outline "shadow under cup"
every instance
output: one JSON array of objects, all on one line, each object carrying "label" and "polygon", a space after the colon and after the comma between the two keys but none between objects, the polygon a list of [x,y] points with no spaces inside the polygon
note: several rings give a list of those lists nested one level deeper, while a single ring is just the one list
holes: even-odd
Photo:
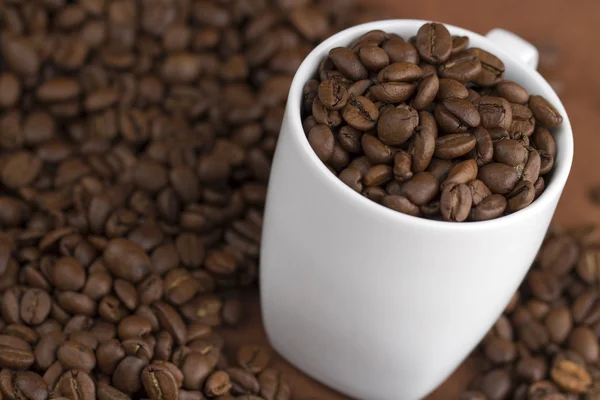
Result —
[{"label": "shadow under cup", "polygon": [[353,191],[328,170],[311,148],[303,130],[301,118],[302,88],[313,77],[331,48],[347,45],[364,33],[377,29],[410,38],[426,20],[389,20],[360,25],[339,33],[318,46],[303,62],[293,81],[272,168],[266,204],[261,250],[260,285],[264,324],[270,342],[286,359],[312,377],[348,395],[362,399],[408,400],[422,398],[444,380],[479,342],[501,313],[527,272],[543,240],[568,176],[572,161],[573,145],[571,126],[563,106],[549,84],[538,74],[491,40],[463,29],[446,25],[452,35],[469,36],[471,47],[480,47],[500,57],[506,65],[506,79],[518,82],[532,94],[543,95],[564,117],[563,125],[552,132],[557,144],[554,172],[543,194],[524,210],[490,221],[462,223],[435,221],[406,215],[386,208]]}]

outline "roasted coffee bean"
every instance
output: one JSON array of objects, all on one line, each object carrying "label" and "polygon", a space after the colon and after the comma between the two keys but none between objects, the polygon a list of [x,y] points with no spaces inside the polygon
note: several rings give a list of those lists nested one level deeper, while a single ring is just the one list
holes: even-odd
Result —
[{"label": "roasted coffee bean", "polygon": [[400,146],[406,142],[413,134],[415,129],[419,123],[419,116],[417,110],[405,105],[401,105],[381,115],[377,123],[377,131],[379,139],[385,144],[391,146]]},{"label": "roasted coffee bean", "polygon": [[320,83],[318,89],[318,94],[319,98],[325,107],[331,110],[340,110],[345,107],[349,97],[346,89],[341,85],[337,82],[333,80],[328,80]]},{"label": "roasted coffee bean", "polygon": [[421,69],[413,63],[407,62],[397,62],[387,66],[380,71],[377,76],[377,80],[379,83],[394,82],[409,82],[417,80],[421,78],[423,74]]},{"label": "roasted coffee bean", "polygon": [[88,373],[92,371],[96,365],[96,359],[93,350],[82,344],[71,340],[69,340],[59,347],[57,351],[57,358],[65,370],[75,369],[88,372]]},{"label": "roasted coffee bean", "polygon": [[594,363],[598,360],[599,354],[599,346],[595,335],[589,328],[581,327],[576,327],[571,333],[568,340],[568,344],[569,348],[577,352],[584,358],[586,362]]},{"label": "roasted coffee bean", "polygon": [[472,135],[468,133],[458,133],[454,134],[448,134],[437,138],[436,142],[434,156],[443,159],[451,159],[460,157],[472,151],[476,145],[476,138]]},{"label": "roasted coffee bean", "polygon": [[504,98],[510,102],[510,103],[525,104],[529,101],[529,95],[527,91],[522,86],[515,82],[509,81],[504,81],[499,83],[495,87],[497,92],[499,96]]},{"label": "roasted coffee bean", "polygon": [[237,355],[237,363],[243,368],[255,374],[259,373],[266,368],[270,361],[271,355],[267,348],[259,346],[246,345],[239,348]]},{"label": "roasted coffee bean", "polygon": [[555,141],[553,137],[548,130],[541,126],[537,126],[533,132],[532,138],[535,145],[537,149],[545,152],[555,157],[556,153],[556,145]]},{"label": "roasted coffee bean", "polygon": [[399,195],[386,195],[381,199],[381,204],[389,208],[402,213],[414,216],[418,216],[420,211],[418,206],[414,204],[407,198],[403,196]]},{"label": "roasted coffee bean", "polygon": [[489,372],[482,378],[481,385],[481,389],[488,399],[493,400],[498,400],[506,398],[511,388],[511,382],[510,377],[507,372],[501,369],[494,369]]},{"label": "roasted coffee bean", "polygon": [[507,139],[505,140],[501,140],[494,143],[494,160],[499,163],[503,163],[510,166],[515,167],[525,163],[528,157],[528,150],[519,142],[512,139]]},{"label": "roasted coffee bean", "polygon": [[29,289],[23,293],[20,302],[20,314],[22,321],[29,325],[38,325],[45,321],[50,312],[51,304],[50,296],[44,291],[40,289]]},{"label": "roasted coffee bean", "polygon": [[502,364],[514,361],[517,356],[517,349],[515,345],[512,341],[506,339],[498,338],[493,338],[486,343],[484,352],[485,352],[487,358],[494,363],[498,364]]},{"label": "roasted coffee bean", "polygon": [[562,360],[554,365],[550,371],[550,375],[552,379],[558,386],[567,391],[577,393],[581,393],[585,392],[592,382],[592,380],[588,372],[582,367],[573,362],[566,360]]},{"label": "roasted coffee bean", "polygon": [[508,194],[515,186],[518,180],[518,176],[516,170],[505,164],[501,163],[490,163],[479,168],[478,179],[482,181],[494,194]]},{"label": "roasted coffee bean", "polygon": [[34,363],[35,359],[33,352],[29,350],[22,349],[10,347],[5,344],[0,344],[0,367],[18,370],[24,370],[30,367]]},{"label": "roasted coffee bean", "polygon": [[511,128],[512,120],[512,108],[509,102],[505,99],[500,97],[484,96],[477,101],[477,108],[481,118],[481,123],[484,128],[489,129],[498,127],[507,130]]},{"label": "roasted coffee bean", "polygon": [[333,154],[334,147],[335,143],[335,139],[333,134],[331,130],[328,126],[319,124],[311,129],[308,135],[308,140],[311,146],[321,161],[326,162],[330,159]]},{"label": "roasted coffee bean", "polygon": [[61,375],[56,384],[54,391],[54,393],[64,396],[66,398],[72,399],[91,400],[96,398],[96,386],[92,378],[85,371],[71,370]]},{"label": "roasted coffee bean", "polygon": [[525,136],[529,136],[533,133],[536,126],[535,119],[531,110],[525,106],[515,103],[511,103],[512,117],[512,121],[509,129],[512,135],[514,136],[518,134]]},{"label": "roasted coffee bean", "polygon": [[442,190],[446,187],[455,184],[466,184],[471,182],[475,180],[477,176],[477,167],[476,163],[472,160],[465,160],[465,161],[455,164],[450,170],[447,177],[440,186]]},{"label": "roasted coffee bean", "polygon": [[441,83],[436,74],[431,75],[427,76],[419,83],[417,87],[415,96],[413,100],[412,105],[416,110],[423,110],[429,107],[439,93],[439,91],[441,88]]},{"label": "roasted coffee bean", "polygon": [[355,81],[362,79],[366,79],[368,76],[368,72],[364,65],[360,61],[358,55],[348,48],[338,47],[330,50],[329,57],[337,69],[346,77]]},{"label": "roasted coffee bean", "polygon": [[504,196],[497,194],[493,194],[483,200],[476,206],[472,209],[471,214],[471,219],[474,221],[483,221],[496,218],[503,214],[507,206],[507,202]]},{"label": "roasted coffee bean", "polygon": [[[468,185],[471,190],[473,201],[473,206],[477,206],[484,200],[488,197],[492,195],[491,191],[485,185],[482,181],[476,179],[472,179],[467,182]],[[458,183],[466,183],[464,182],[455,182]]]},{"label": "roasted coffee bean", "polygon": [[288,384],[282,379],[281,372],[275,369],[268,368],[261,372],[258,378],[260,386],[260,395],[266,400],[289,400],[291,397],[291,390]]},{"label": "roasted coffee bean", "polygon": [[472,197],[471,192],[468,186],[464,184],[452,184],[445,187],[441,194],[440,207],[443,218],[447,221],[461,222],[466,220],[471,209],[472,201]]},{"label": "roasted coffee bean", "polygon": [[[402,82],[387,82],[383,83],[379,83],[371,87],[369,93],[375,100],[384,103],[397,103],[406,101],[415,93],[416,87],[414,83]],[[366,111],[372,115],[374,114],[370,111]],[[362,130],[368,130],[368,127]],[[362,123],[366,125],[366,122]]]},{"label": "roasted coffee bean", "polygon": [[181,317],[173,307],[161,301],[153,303],[152,308],[156,315],[160,324],[161,328],[168,331],[174,338],[179,345],[185,343],[186,333],[185,325]]},{"label": "roasted coffee bean", "polygon": [[442,64],[439,68],[440,77],[451,79],[464,83],[475,80],[478,76],[482,74],[483,69],[483,65],[478,57],[469,50],[457,53],[451,56],[449,60]]},{"label": "roasted coffee bean", "polygon": [[352,127],[360,131],[366,131],[374,128],[379,117],[379,111],[373,102],[362,96],[353,97],[348,100],[348,104],[342,109],[342,116],[345,122]]},{"label": "roasted coffee bean", "polygon": [[452,49],[452,38],[448,30],[444,25],[437,23],[427,23],[422,26],[417,33],[416,40],[416,47],[421,58],[426,61],[433,64],[438,64],[447,60],[450,56]]},{"label": "roasted coffee bean", "polygon": [[545,126],[551,128],[559,126],[562,122],[563,118],[558,112],[544,97],[536,95],[531,95],[529,98],[529,107],[533,113],[534,117],[541,123]]},{"label": "roasted coffee bean", "polygon": [[506,195],[507,203],[507,208],[508,212],[514,212],[522,209],[530,204],[534,200],[535,194],[535,189],[532,183],[528,181],[522,181],[517,183],[513,190],[508,194]]},{"label": "roasted coffee bean", "polygon": [[390,59],[388,55],[385,50],[375,45],[366,45],[361,47],[358,51],[358,55],[362,64],[369,70],[377,72],[386,67],[390,63]]},{"label": "roasted coffee bean", "polygon": [[130,282],[136,283],[143,279],[148,273],[150,269],[150,259],[144,251],[136,244],[129,240],[118,238],[108,242],[103,254],[103,259],[109,271],[115,276]]},{"label": "roasted coffee bean", "polygon": [[404,196],[410,200],[414,204],[418,206],[423,205],[431,201],[438,193],[438,183],[435,177],[430,172],[423,172],[416,174],[402,185],[399,194]]},{"label": "roasted coffee bean", "polygon": [[481,86],[493,86],[503,79],[505,70],[504,63],[496,56],[484,50],[477,48],[472,48],[467,51],[479,59],[482,67],[481,73],[472,81]]},{"label": "roasted coffee bean", "polygon": [[165,366],[158,364],[152,364],[143,369],[140,377],[144,388],[151,400],[177,400],[179,397],[179,386],[171,371]]},{"label": "roasted coffee bean", "polygon": [[436,95],[437,100],[442,101],[451,98],[467,99],[469,93],[465,85],[459,81],[454,79],[446,78],[440,78],[439,81],[439,89]]},{"label": "roasted coffee bean", "polygon": [[127,356],[118,363],[112,376],[112,382],[115,387],[122,392],[130,394],[137,393],[142,387],[142,383],[140,380],[140,376],[145,367],[148,365],[148,361],[145,357]]},{"label": "roasted coffee bean", "polygon": [[390,62],[408,62],[416,64],[420,63],[419,62],[419,54],[416,48],[411,44],[407,42],[400,38],[392,38],[384,41],[382,47],[383,50],[385,51],[389,58]]}]

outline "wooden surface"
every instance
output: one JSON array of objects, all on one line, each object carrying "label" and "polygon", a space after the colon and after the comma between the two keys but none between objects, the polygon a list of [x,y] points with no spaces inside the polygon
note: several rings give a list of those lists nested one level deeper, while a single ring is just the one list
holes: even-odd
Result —
[{"label": "wooden surface", "polygon": [[[600,173],[595,172],[600,168],[600,68],[600,2],[580,0],[550,0],[542,1],[506,0],[501,2],[456,0],[403,1],[399,0],[368,0],[369,4],[384,8],[386,18],[413,18],[434,20],[459,26],[484,34],[495,27],[502,27],[522,36],[542,49],[540,71],[557,89],[569,114],[575,135],[575,159],[571,175],[554,221],[561,227],[570,227],[591,222],[600,222],[600,206],[593,206],[588,199],[589,186],[600,184]],[[257,295],[250,293],[247,300],[248,313],[242,330],[236,332],[224,330],[230,349],[241,343],[267,344],[262,327]],[[291,384],[295,399],[339,400],[346,397],[335,393],[296,371],[279,358],[276,363],[281,367]],[[455,400],[472,375],[473,367],[467,360],[450,379],[426,400]]]}]

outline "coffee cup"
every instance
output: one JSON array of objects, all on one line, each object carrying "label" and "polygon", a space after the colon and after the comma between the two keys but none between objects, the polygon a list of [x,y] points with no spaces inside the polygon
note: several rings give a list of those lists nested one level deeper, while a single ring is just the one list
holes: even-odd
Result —
[{"label": "coffee cup", "polygon": [[414,217],[388,209],[356,193],[330,172],[309,146],[301,121],[302,88],[314,75],[331,48],[348,45],[362,34],[376,29],[410,38],[426,20],[389,20],[363,24],[343,31],[326,40],[308,55],[298,70],[292,84],[275,155],[267,195],[260,264],[260,287],[264,324],[270,343],[286,359],[310,376],[351,397],[376,400],[410,400],[422,398],[447,378],[474,348],[497,319],[528,271],[543,240],[568,177],[573,157],[573,137],[570,123],[562,103],[552,88],[536,70],[538,54],[534,46],[509,32],[497,28],[484,36],[454,26],[446,25],[452,35],[468,36],[472,47],[479,47],[498,56],[506,65],[505,79],[519,83],[530,93],[544,96],[564,118],[562,125],[552,131],[558,148],[553,172],[542,195],[523,210],[490,221],[454,223]]}]

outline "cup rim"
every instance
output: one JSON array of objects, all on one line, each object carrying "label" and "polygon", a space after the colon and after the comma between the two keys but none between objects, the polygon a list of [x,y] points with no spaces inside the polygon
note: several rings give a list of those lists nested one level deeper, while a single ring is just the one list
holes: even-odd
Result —
[{"label": "cup rim", "polygon": [[334,47],[340,41],[354,39],[369,31],[378,29],[388,31],[399,25],[415,27],[415,34],[420,26],[431,21],[415,19],[389,19],[360,24],[341,31],[328,38],[312,50],[303,61],[297,71],[290,87],[286,112],[286,118],[291,125],[291,135],[296,138],[304,156],[308,157],[310,166],[327,181],[333,190],[339,191],[350,202],[354,202],[369,212],[374,213],[395,223],[413,224],[428,228],[464,230],[500,228],[540,213],[559,198],[566,183],[572,165],[574,149],[572,126],[563,104],[554,90],[538,71],[528,67],[520,60],[499,45],[482,35],[450,24],[443,23],[453,35],[468,36],[483,40],[494,53],[519,65],[531,79],[536,80],[545,90],[544,96],[559,112],[564,117],[560,129],[564,129],[564,142],[558,149],[561,162],[554,166],[552,178],[541,195],[533,203],[521,210],[495,219],[484,221],[467,221],[461,223],[433,220],[409,215],[388,208],[361,195],[346,185],[336,176],[332,174],[311,148],[303,128],[301,114],[301,104],[302,92],[305,82],[303,76],[313,73],[311,66],[322,57],[322,53]]}]

